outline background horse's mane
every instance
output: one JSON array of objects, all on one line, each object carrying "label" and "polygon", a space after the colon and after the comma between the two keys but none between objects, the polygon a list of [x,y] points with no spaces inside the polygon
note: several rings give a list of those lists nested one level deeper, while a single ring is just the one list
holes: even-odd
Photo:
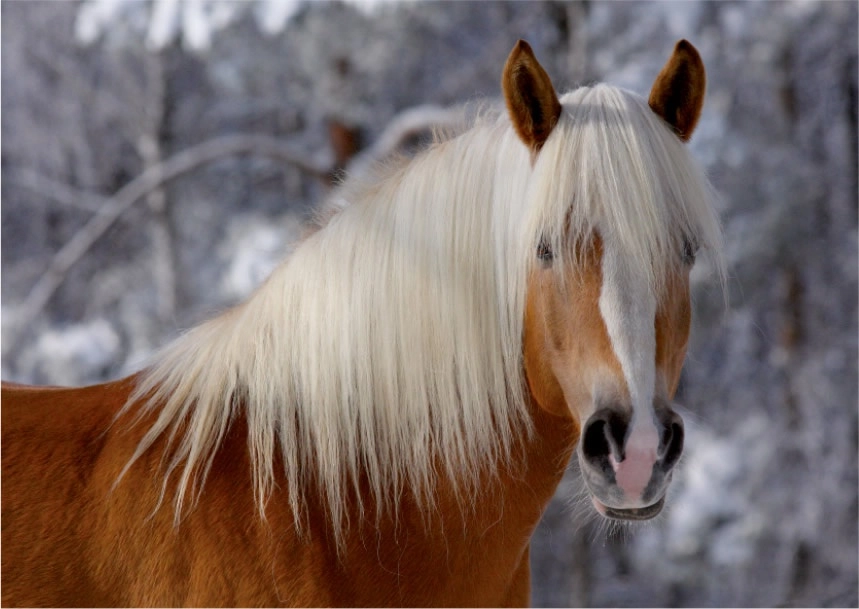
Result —
[{"label": "background horse's mane", "polygon": [[[278,477],[283,482],[300,531],[307,477],[313,475],[338,540],[348,524],[347,501],[361,501],[360,485],[367,484],[378,515],[394,507],[406,488],[420,505],[431,502],[434,480],[443,475],[461,497],[474,490],[476,481],[516,454],[517,439],[530,431],[521,358],[526,281],[538,241],[549,241],[557,254],[556,269],[578,262],[562,256],[568,239],[585,242],[595,230],[625,249],[658,292],[667,268],[681,262],[684,239],[719,252],[719,227],[712,210],[712,191],[680,141],[638,95],[603,85],[573,91],[562,98],[564,113],[534,162],[503,113],[480,116],[467,131],[436,143],[408,163],[381,171],[380,178],[343,185],[339,195],[348,202],[317,231],[308,236],[247,302],[188,332],[163,351],[143,373],[126,409],[138,404],[156,417],[127,467],[164,435],[168,443],[164,489],[172,472],[180,476],[175,501],[177,522],[187,498],[197,499],[216,452],[232,420],[241,414],[247,421],[256,497],[261,513]],[[284,472],[273,471],[279,451]]]}]

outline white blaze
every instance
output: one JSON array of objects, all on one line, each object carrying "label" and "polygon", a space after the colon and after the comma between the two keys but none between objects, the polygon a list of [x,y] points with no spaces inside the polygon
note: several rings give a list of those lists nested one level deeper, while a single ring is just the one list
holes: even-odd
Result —
[{"label": "white blaze", "polygon": [[607,239],[604,243],[602,265],[602,281],[599,306],[614,352],[621,365],[632,405],[632,416],[625,446],[626,459],[621,464],[611,459],[617,482],[629,499],[638,499],[649,481],[653,465],[656,460],[659,441],[653,406],[655,382],[655,359],[656,341],[655,332],[656,298],[646,278],[627,265],[617,249]]}]

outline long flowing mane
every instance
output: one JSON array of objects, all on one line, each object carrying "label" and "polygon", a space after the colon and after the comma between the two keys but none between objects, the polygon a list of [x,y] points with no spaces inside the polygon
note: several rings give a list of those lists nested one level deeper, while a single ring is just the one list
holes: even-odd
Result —
[{"label": "long flowing mane", "polygon": [[[275,484],[287,488],[299,530],[308,476],[317,481],[336,534],[348,525],[344,500],[360,498],[359,484],[366,483],[379,513],[394,507],[405,488],[420,502],[430,502],[436,477],[448,477],[465,496],[480,477],[514,456],[519,436],[529,433],[527,394],[522,367],[522,337],[526,282],[538,242],[548,240],[562,253],[561,242],[588,238],[594,231],[610,232],[632,255],[657,291],[666,266],[678,257],[684,238],[718,253],[720,236],[709,185],[681,143],[638,95],[600,84],[565,94],[559,123],[535,160],[516,136],[505,113],[479,118],[467,131],[431,146],[405,165],[360,184],[346,184],[341,195],[348,204],[299,245],[247,302],[188,332],[163,351],[143,374],[127,408],[138,403],[157,416],[128,466],[160,437],[170,438],[165,477],[180,476],[174,505],[178,519],[187,501],[197,500],[219,444],[235,417],[246,419],[256,498],[262,513]],[[274,471],[278,453],[284,471]]]}]

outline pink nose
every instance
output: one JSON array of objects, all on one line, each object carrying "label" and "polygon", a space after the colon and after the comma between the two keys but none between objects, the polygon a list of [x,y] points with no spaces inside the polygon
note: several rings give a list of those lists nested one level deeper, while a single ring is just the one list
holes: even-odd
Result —
[{"label": "pink nose", "polygon": [[655,425],[650,419],[639,417],[628,432],[622,452],[623,459],[618,461],[614,453],[609,453],[609,461],[614,471],[617,486],[623,491],[626,501],[639,503],[652,476],[653,468],[657,461],[660,438]]},{"label": "pink nose", "polygon": [[643,417],[631,421],[631,409],[616,406],[600,409],[588,420],[583,431],[580,457],[585,473],[585,478],[593,494],[603,503],[612,507],[625,508],[640,507],[660,498],[670,477],[670,472],[682,453],[683,441],[683,424],[679,416],[666,405],[659,405],[656,409],[656,417]]}]

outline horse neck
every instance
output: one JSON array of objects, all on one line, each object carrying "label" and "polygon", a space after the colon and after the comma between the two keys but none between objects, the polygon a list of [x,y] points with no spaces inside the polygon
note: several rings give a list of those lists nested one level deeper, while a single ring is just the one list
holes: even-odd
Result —
[{"label": "horse neck", "polygon": [[[457,494],[448,480],[440,476],[434,487],[434,503],[428,510],[406,492],[395,513],[388,513],[379,521],[373,519],[372,496],[367,493],[364,516],[353,517],[342,549],[336,548],[322,504],[311,501],[308,512],[307,540],[318,559],[340,564],[338,571],[351,583],[351,593],[367,584],[366,597],[328,598],[328,604],[381,603],[454,606],[520,604],[528,602],[529,577],[528,562],[529,540],[565,471],[579,432],[573,420],[551,415],[532,405],[533,434],[525,437],[513,463],[488,475],[485,484],[467,501]],[[290,530],[291,520],[287,501],[269,502],[270,509],[284,510],[283,524]],[[387,585],[393,597],[377,596]]]},{"label": "horse neck", "polygon": [[580,428],[573,418],[557,416],[541,409],[532,398],[528,406],[533,424],[533,434],[522,439],[522,449],[519,459],[511,467],[502,469],[499,481],[504,490],[506,507],[505,514],[513,526],[527,527],[529,536],[555,492],[579,438]]}]

